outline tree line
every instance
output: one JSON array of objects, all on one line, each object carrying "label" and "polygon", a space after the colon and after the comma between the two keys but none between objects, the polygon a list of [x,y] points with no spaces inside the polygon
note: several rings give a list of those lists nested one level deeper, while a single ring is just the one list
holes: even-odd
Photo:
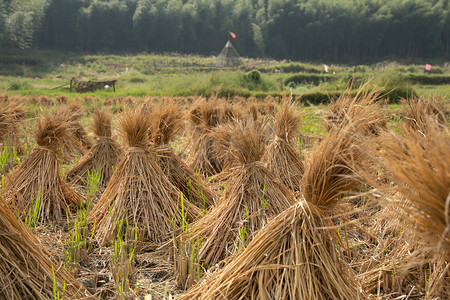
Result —
[{"label": "tree line", "polygon": [[450,59],[450,9],[449,0],[236,0],[1,0],[0,5],[0,48],[34,48],[93,53],[98,52],[169,52],[192,53],[204,55],[217,54],[229,38],[228,31],[234,32],[238,36],[231,41],[242,56],[255,57],[270,57],[280,59],[319,60],[339,61],[346,60],[375,60],[400,57]]}]

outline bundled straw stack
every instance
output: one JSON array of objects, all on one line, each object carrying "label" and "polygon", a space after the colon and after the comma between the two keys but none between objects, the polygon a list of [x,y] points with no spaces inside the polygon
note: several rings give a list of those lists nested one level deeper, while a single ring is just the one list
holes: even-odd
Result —
[{"label": "bundled straw stack", "polygon": [[192,134],[190,144],[192,144],[192,148],[188,160],[188,164],[193,170],[206,177],[220,173],[223,169],[223,165],[224,163],[221,155],[217,155],[212,151],[215,140],[215,136],[214,131],[217,126],[228,122],[241,115],[230,106],[216,100],[207,102],[200,98],[189,112],[189,120]]},{"label": "bundled straw stack", "polygon": [[295,203],[293,197],[287,188],[277,180],[273,176],[263,165],[260,161],[265,149],[263,130],[251,119],[247,121],[237,121],[228,125],[228,130],[233,137],[228,146],[234,157],[234,165],[230,170],[231,174],[225,188],[223,196],[218,203],[206,216],[191,224],[181,240],[185,243],[199,240],[198,259],[204,268],[212,267],[226,257],[234,253],[239,249],[239,245],[245,244],[252,238],[254,234],[266,224],[269,219],[277,215]]},{"label": "bundled straw stack", "polygon": [[155,111],[152,117],[153,122],[150,131],[150,136],[152,147],[152,151],[156,153],[160,163],[160,167],[171,183],[181,191],[188,199],[199,207],[207,208],[214,204],[216,198],[208,185],[204,183],[203,177],[197,174],[177,155],[173,151],[169,144],[170,140],[182,129],[182,124],[184,121],[184,115],[178,105],[172,104],[161,106]]},{"label": "bundled straw stack", "polygon": [[37,145],[31,152],[14,170],[6,179],[4,192],[11,197],[14,207],[18,212],[27,214],[31,213],[36,214],[38,223],[43,223],[57,221],[65,221],[67,216],[71,211],[84,204],[85,200],[82,196],[75,192],[69,184],[60,177],[59,161],[62,156],[61,148],[63,143],[68,147],[73,138],[74,127],[72,122],[68,122],[68,116],[64,113],[53,114],[49,113],[37,119],[34,131],[34,135]]},{"label": "bundled straw stack", "polygon": [[[421,116],[421,130],[411,130],[410,126],[403,128],[402,135],[387,132],[380,136],[378,144],[384,145],[374,153],[375,168],[385,170],[385,175],[391,184],[384,184],[378,181],[372,183],[376,188],[376,196],[383,195],[386,204],[398,206],[398,219],[404,227],[416,234],[416,240],[420,241],[422,248],[435,255],[436,259],[428,261],[438,261],[442,268],[436,268],[427,286],[429,295],[442,295],[450,292],[450,285],[448,281],[450,274],[448,263],[450,259],[450,143],[448,128],[443,128],[434,117]],[[401,197],[391,197],[395,191]]]},{"label": "bundled straw stack", "polygon": [[285,101],[282,106],[281,110],[275,121],[274,126],[275,138],[268,146],[262,158],[262,162],[265,163],[266,168],[285,184],[291,191],[296,192],[300,191],[301,180],[304,172],[304,165],[300,156],[294,148],[292,141],[298,136],[298,128],[300,120],[300,115],[295,111],[295,107],[292,102]]},{"label": "bundled straw stack", "polygon": [[77,101],[70,103],[67,107],[62,109],[66,111],[64,113],[67,117],[68,122],[72,123],[74,137],[77,143],[65,146],[65,150],[69,153],[73,153],[79,155],[84,155],[86,149],[90,149],[93,144],[92,138],[88,134],[80,122],[82,115],[83,117],[83,112],[81,104]]},{"label": "bundled straw stack", "polygon": [[0,141],[3,145],[3,148],[10,147],[15,147],[18,153],[24,153],[24,148],[20,139],[20,126],[26,115],[24,104],[20,101],[15,100],[1,99],[0,102]]},{"label": "bundled straw stack", "polygon": [[116,236],[119,225],[137,228],[138,241],[145,243],[150,247],[167,240],[174,229],[174,219],[179,223],[183,217],[192,220],[201,213],[200,209],[186,201],[183,208],[186,215],[181,215],[181,192],[171,184],[160,168],[155,154],[148,151],[148,131],[152,121],[147,116],[145,110],[140,108],[134,111],[126,112],[119,120],[121,132],[127,145],[124,157],[118,166],[99,201],[89,213],[88,219],[91,224],[95,224],[94,237],[103,245],[109,243],[112,237]]},{"label": "bundled straw stack", "polygon": [[436,123],[444,127],[447,125],[446,112],[443,100],[437,97],[436,97],[426,99],[414,98],[402,101],[403,110],[402,114],[406,124],[406,128],[411,131],[419,131],[426,134],[428,129],[426,126],[429,122],[426,120],[431,117]]},{"label": "bundled straw stack", "polygon": [[0,298],[11,299],[37,298],[42,299],[53,298],[56,284],[56,290],[62,297],[82,299],[90,296],[89,292],[63,267],[58,266],[53,260],[48,252],[42,246],[38,240],[22,223],[17,220],[15,215],[10,211],[10,207],[0,198],[0,276],[0,284],[2,288],[0,291]]},{"label": "bundled straw stack", "polygon": [[20,222],[17,219],[3,199],[0,196],[0,299],[48,299],[56,297],[55,292],[58,292],[61,298],[76,299],[80,299],[87,298],[91,296],[89,292],[64,268],[55,263],[51,256],[40,243],[36,237]]},{"label": "bundled straw stack", "polygon": [[[368,135],[377,135],[382,131],[386,130],[387,126],[387,122],[385,118],[383,118],[376,103],[379,99],[379,90],[370,88],[370,82],[367,82],[358,89],[355,95],[352,95],[352,87],[350,86],[344,94],[331,104],[329,110],[324,114],[325,127],[328,132],[334,127],[357,122],[366,124],[363,126],[356,126],[361,133]],[[365,120],[361,119],[360,115],[365,115]]]},{"label": "bundled straw stack", "polygon": [[271,220],[265,227],[261,229],[243,252],[236,254],[225,267],[188,290],[180,299],[362,299],[352,272],[340,257],[340,253],[336,250],[336,237],[334,232],[327,228],[326,216],[339,206],[340,198],[350,190],[358,185],[358,181],[353,177],[350,168],[343,168],[351,157],[352,139],[348,139],[350,129],[346,127],[332,131],[313,152],[306,169],[302,185],[303,198]]},{"label": "bundled straw stack", "polygon": [[112,139],[111,123],[112,115],[107,111],[96,108],[93,114],[93,121],[94,121],[92,129],[97,136],[97,141],[81,159],[78,163],[73,166],[71,170],[67,173],[66,177],[68,181],[74,184],[86,185],[88,174],[92,174],[98,172],[100,173],[100,178],[99,185],[105,189],[109,181],[113,174],[115,168],[119,162],[123,154],[123,153],[118,144]]},{"label": "bundled straw stack", "polygon": [[417,132],[404,132],[404,136],[398,136],[391,133],[385,133],[382,137],[383,147],[379,153],[383,168],[388,171],[386,176],[396,184],[396,188],[408,201],[394,202],[414,217],[409,219],[419,226],[410,227],[422,231],[422,238],[428,241],[431,247],[439,246],[439,250],[445,251],[450,260],[450,207],[450,139],[447,128],[443,133],[435,120],[425,119],[424,123],[427,128],[427,135]]}]

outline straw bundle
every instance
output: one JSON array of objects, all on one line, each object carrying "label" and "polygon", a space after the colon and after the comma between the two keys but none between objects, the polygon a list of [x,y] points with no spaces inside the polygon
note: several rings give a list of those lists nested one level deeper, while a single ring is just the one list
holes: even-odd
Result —
[{"label": "straw bundle", "polygon": [[[372,169],[362,168],[358,171],[364,175],[367,182],[374,187],[373,199],[384,206],[383,211],[390,210],[385,222],[393,221],[397,229],[402,228],[402,233],[390,234],[387,238],[379,237],[378,247],[366,255],[375,259],[363,264],[359,275],[368,288],[377,288],[385,291],[403,293],[406,287],[416,286],[415,293],[425,292],[431,297],[447,295],[450,289],[448,278],[450,273],[448,261],[450,257],[450,216],[448,208],[450,201],[450,183],[449,162],[450,141],[447,130],[432,117],[422,116],[422,129],[413,131],[409,125],[404,126],[400,135],[389,132],[383,133],[364,149],[372,155]],[[384,176],[382,181],[379,176],[374,178],[373,173]],[[389,270],[395,271],[396,276],[390,276]],[[428,279],[424,276],[428,271]]]},{"label": "straw bundle", "polygon": [[150,140],[155,146],[167,145],[173,137],[183,129],[184,115],[180,106],[173,103],[167,104],[154,109],[153,115],[151,116],[152,120],[149,130]]},{"label": "straw bundle", "polygon": [[[353,96],[352,93],[352,87],[350,86],[347,91],[336,100],[332,102],[329,109],[324,116],[326,130],[329,132],[333,127],[354,123],[358,120],[364,122],[365,126],[358,126],[360,133],[377,135],[388,127],[386,119],[382,116],[376,103],[380,97],[379,92],[375,89],[370,89],[368,81],[367,83],[361,86]],[[364,118],[361,117],[362,114]]]},{"label": "straw bundle", "polygon": [[344,198],[350,191],[357,189],[360,185],[360,181],[355,179],[353,168],[349,166],[349,162],[354,162],[360,165],[365,165],[367,159],[355,144],[359,142],[359,138],[353,134],[354,127],[350,124],[341,128],[336,128],[331,131],[320,144],[314,146],[307,163],[306,170],[302,182],[301,191],[307,201],[314,204],[318,209],[329,210],[333,210],[340,202],[340,198]]},{"label": "straw bundle", "polygon": [[214,135],[213,131],[215,127],[231,120],[232,116],[239,115],[228,107],[227,105],[225,110],[223,106],[218,100],[207,102],[201,99],[194,106],[189,113],[189,121],[191,128],[192,134],[190,142],[192,146],[188,160],[188,165],[194,170],[207,177],[221,172],[223,168],[223,162],[217,156],[213,154],[212,149],[214,141]]},{"label": "straw bundle", "polygon": [[191,169],[205,177],[208,177],[217,174],[221,172],[223,168],[223,163],[215,158],[212,152],[213,138],[210,133],[206,133],[198,139],[191,150],[190,154],[187,161],[188,165]]},{"label": "straw bundle", "polygon": [[274,126],[275,138],[268,146],[262,158],[262,162],[265,163],[266,168],[284,183],[291,191],[296,192],[300,191],[301,180],[304,172],[304,165],[302,159],[292,145],[292,141],[298,134],[298,128],[300,120],[300,114],[297,113],[292,102],[285,101],[278,116],[275,120]]},{"label": "straw bundle", "polygon": [[217,101],[211,101],[207,102],[204,98],[199,98],[194,104],[188,114],[189,119],[190,129],[193,134],[193,138],[196,139],[210,129],[220,124],[221,122],[221,113],[220,108]]},{"label": "straw bundle", "polygon": [[[340,173],[344,170],[334,164],[347,159],[347,149],[352,140],[347,139],[348,129],[334,130],[314,151],[305,173],[302,186],[308,189],[315,186],[316,193],[305,193],[304,198],[275,217],[263,228],[259,231],[244,251],[233,257],[226,266],[187,291],[180,299],[362,299],[350,268],[341,260],[334,241],[334,233],[327,228],[327,223],[324,217],[338,204],[339,198],[351,188],[350,181],[357,182],[345,173]],[[340,143],[336,147],[335,139],[350,141]],[[343,175],[347,177],[346,181],[339,180],[334,184],[332,184]],[[334,153],[343,154],[343,158],[337,158]],[[325,161],[327,166],[322,165]]]},{"label": "straw bundle", "polygon": [[[84,203],[85,199],[73,190],[68,183],[61,178],[59,170],[59,161],[62,155],[60,150],[63,141],[68,145],[72,138],[70,129],[72,125],[67,121],[67,116],[63,114],[53,115],[49,113],[37,119],[34,131],[34,135],[37,145],[27,157],[14,170],[7,178],[5,184],[5,192],[12,196],[12,200],[16,209],[21,213],[29,213],[37,208],[37,223],[44,223],[54,221],[64,221],[70,212]],[[36,206],[37,199],[40,199],[40,206]]]},{"label": "straw bundle", "polygon": [[170,183],[160,168],[155,154],[148,151],[148,130],[150,126],[151,120],[143,109],[138,109],[134,111],[125,112],[119,121],[122,134],[127,146],[124,157],[119,164],[102,196],[87,217],[91,224],[96,223],[94,236],[102,244],[107,244],[117,233],[117,224],[126,224],[132,228],[138,227],[138,241],[148,243],[151,248],[160,242],[168,239],[174,227],[174,219],[178,222],[184,217],[191,221],[202,212],[192,204],[184,203],[185,216],[181,216],[181,205],[180,200],[181,192]]},{"label": "straw bundle", "polygon": [[240,120],[244,118],[245,116],[246,115],[242,113],[245,111],[245,107],[241,104],[233,104],[226,101],[223,101],[221,107],[222,120],[222,124],[235,121],[236,120]]},{"label": "straw bundle", "polygon": [[[229,130],[234,138],[230,141],[229,148],[235,159],[234,167],[230,171],[230,179],[227,183],[223,197],[216,206],[206,216],[190,225],[183,240],[186,244],[189,240],[200,240],[198,252],[198,258],[205,268],[211,267],[229,255],[237,251],[240,244],[245,243],[274,216],[291,206],[294,202],[293,197],[285,186],[274,179],[272,175],[259,161],[265,150],[263,131],[259,130],[255,122],[251,121],[246,122],[240,121],[229,125]],[[245,233],[244,238],[241,233]]]},{"label": "straw bundle", "polygon": [[[426,135],[422,132],[412,132],[404,128],[402,137],[391,133],[384,133],[378,142],[384,146],[375,154],[380,158],[376,160],[378,167],[382,167],[386,172],[385,176],[395,184],[395,188],[406,200],[396,200],[389,197],[390,202],[398,206],[406,213],[401,215],[409,228],[414,229],[419,236],[435,251],[443,251],[448,259],[450,259],[450,165],[450,140],[447,128],[443,132],[439,125],[431,118],[422,117]],[[378,190],[388,196],[392,187],[374,183]]]},{"label": "straw bundle", "polygon": [[406,127],[408,129],[411,131],[420,131],[427,134],[427,123],[426,118],[430,118],[434,119],[436,123],[446,127],[447,123],[446,116],[446,112],[443,100],[437,97],[433,97],[425,99],[414,98],[407,100],[403,100],[402,104],[403,108],[402,114],[405,121]]},{"label": "straw bundle", "polygon": [[335,248],[326,231],[317,229],[325,225],[320,217],[312,213],[312,205],[300,201],[271,220],[255,237],[244,251],[238,254],[222,269],[204,281],[199,283],[178,299],[323,299],[362,299],[353,285],[352,276],[349,270],[343,267],[337,260]]},{"label": "straw bundle", "polygon": [[65,268],[58,265],[51,257],[51,256],[40,243],[38,239],[20,222],[19,222],[6,203],[0,197],[0,299],[48,299],[54,297],[54,283],[62,298],[79,299],[90,297],[91,295]]},{"label": "straw bundle", "polygon": [[84,155],[85,149],[90,149],[93,144],[92,138],[88,134],[80,122],[82,115],[83,117],[82,105],[78,102],[72,102],[66,107],[62,109],[64,112],[63,114],[67,116],[67,121],[72,124],[72,129],[75,140],[79,143],[74,146],[79,145],[82,147],[76,147],[76,148],[64,146],[68,152],[75,152],[80,155]]},{"label": "straw bundle", "polygon": [[93,125],[92,130],[98,137],[97,141],[81,159],[78,163],[73,166],[71,170],[67,173],[66,177],[68,181],[74,184],[85,184],[89,173],[99,172],[100,174],[99,186],[106,188],[108,182],[112,176],[115,168],[119,162],[123,153],[118,144],[112,139],[111,124],[112,115],[107,111],[96,108],[93,114]]},{"label": "straw bundle", "polygon": [[182,192],[188,199],[199,207],[207,208],[214,204],[215,196],[210,188],[204,182],[202,176],[196,175],[192,169],[177,155],[172,150],[168,143],[177,132],[182,129],[182,124],[184,120],[184,115],[178,105],[170,104],[158,108],[152,117],[153,122],[150,131],[150,136],[152,144],[152,149],[159,160],[160,167],[171,183]]},{"label": "straw bundle", "polygon": [[0,102],[0,142],[2,142],[4,147],[15,147],[19,153],[24,153],[24,148],[22,143],[20,140],[20,126],[26,115],[25,107],[22,101],[14,100],[2,99]]}]

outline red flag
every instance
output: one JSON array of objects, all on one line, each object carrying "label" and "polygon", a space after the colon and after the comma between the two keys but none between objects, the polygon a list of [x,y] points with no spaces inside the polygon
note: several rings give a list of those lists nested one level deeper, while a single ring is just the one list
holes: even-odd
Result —
[{"label": "red flag", "polygon": [[426,64],[425,66],[425,70],[428,71],[432,70],[431,69],[431,65],[430,64]]},{"label": "red flag", "polygon": [[229,32],[229,33],[234,40],[236,38],[236,34],[230,31]]}]

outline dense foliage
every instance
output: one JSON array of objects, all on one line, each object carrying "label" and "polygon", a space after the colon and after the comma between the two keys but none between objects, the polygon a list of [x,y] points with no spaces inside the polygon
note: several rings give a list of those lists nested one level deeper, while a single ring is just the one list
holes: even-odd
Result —
[{"label": "dense foliage", "polygon": [[450,55],[450,0],[225,0],[3,0],[0,4],[0,46],[5,47],[52,49],[91,52],[175,52],[204,54],[217,54],[224,45],[230,31],[236,33],[235,47],[242,56],[338,61],[347,60],[373,60],[400,57],[449,59]]}]

